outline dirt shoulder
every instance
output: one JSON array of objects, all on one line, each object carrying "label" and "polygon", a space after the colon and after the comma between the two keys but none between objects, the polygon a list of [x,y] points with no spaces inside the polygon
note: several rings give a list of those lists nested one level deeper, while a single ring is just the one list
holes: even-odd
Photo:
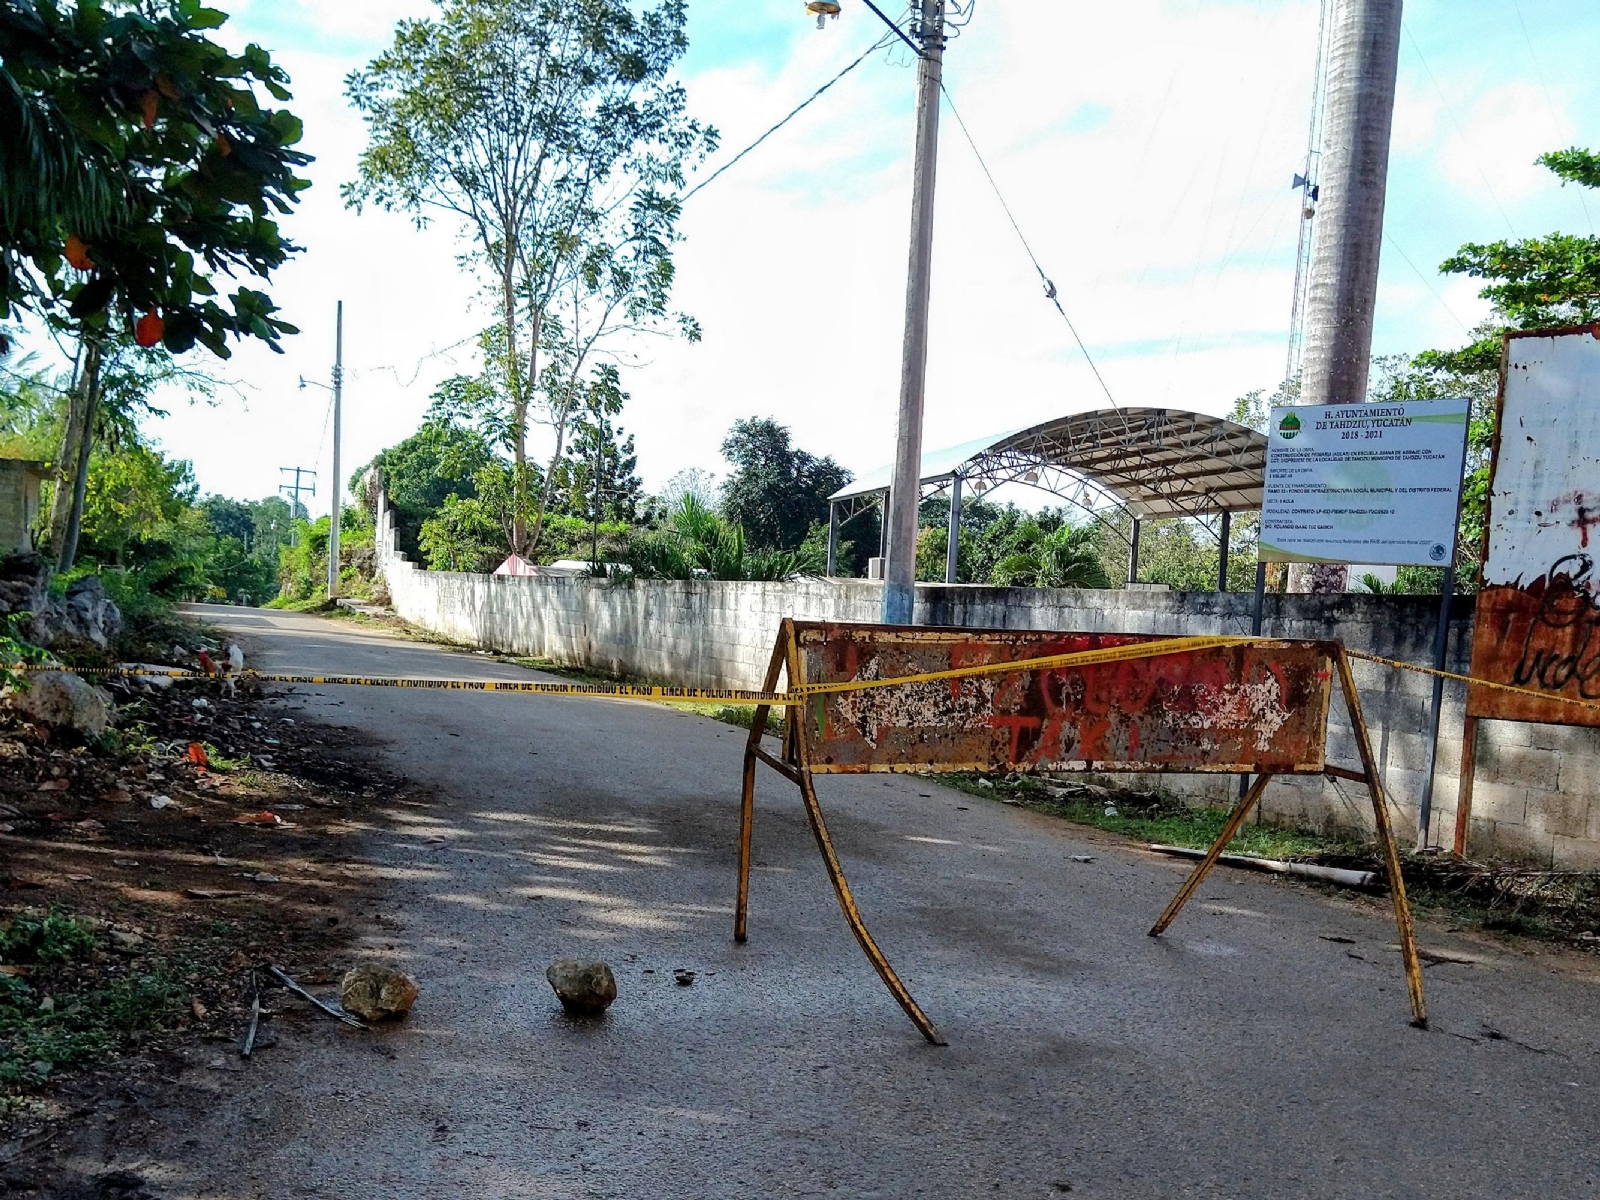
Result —
[{"label": "dirt shoulder", "polygon": [[[378,769],[372,747],[350,730],[307,720],[292,689],[266,694],[245,684],[231,697],[213,682],[182,682],[163,689],[118,679],[109,686],[118,704],[113,732],[88,741],[27,722],[0,707],[0,1195],[146,1197],[141,1181],[112,1172],[103,1179],[58,1167],[90,1138],[106,1161],[125,1156],[175,1102],[179,1065],[200,1055],[220,1069],[239,1069],[239,1039],[250,1021],[252,973],[269,961],[328,998],[364,912],[375,913],[378,888],[360,855],[366,813],[374,804],[405,802],[407,783]],[[328,1020],[257,975],[267,1016],[254,1052],[272,1053],[274,1024]]]}]

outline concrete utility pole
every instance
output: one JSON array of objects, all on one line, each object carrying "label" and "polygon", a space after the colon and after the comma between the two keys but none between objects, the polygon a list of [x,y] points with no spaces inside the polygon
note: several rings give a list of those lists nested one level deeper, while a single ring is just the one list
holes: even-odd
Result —
[{"label": "concrete utility pole", "polygon": [[[292,484],[280,484],[279,492],[289,498],[291,503],[290,524],[291,547],[297,545],[297,522],[301,517],[301,512],[310,513],[300,498],[302,492],[315,496],[315,487],[316,471],[298,467],[280,467],[280,474],[293,472],[294,480]],[[302,482],[309,477],[310,483]]]},{"label": "concrete utility pole", "polygon": [[[1386,186],[1402,21],[1402,0],[1339,0],[1331,38],[1318,215],[1308,295],[1302,403],[1317,405],[1362,403],[1366,399],[1386,195]],[[1337,566],[1292,570],[1291,591],[1344,591],[1347,569]]]},{"label": "concrete utility pole", "polygon": [[913,622],[923,416],[926,375],[938,134],[944,38],[945,0],[921,0],[920,49],[912,227],[895,464],[887,516],[887,556],[881,618],[885,624],[909,624]]},{"label": "concrete utility pole", "polygon": [[333,371],[332,460],[332,507],[328,547],[328,573],[327,592],[329,601],[336,599],[338,592],[340,552],[340,530],[343,490],[340,467],[342,403],[342,300],[336,303],[336,356]]}]

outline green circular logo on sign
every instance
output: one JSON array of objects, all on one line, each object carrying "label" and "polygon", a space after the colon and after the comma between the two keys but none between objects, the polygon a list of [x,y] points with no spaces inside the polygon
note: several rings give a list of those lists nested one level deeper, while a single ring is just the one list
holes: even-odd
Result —
[{"label": "green circular logo on sign", "polygon": [[1285,415],[1279,423],[1278,431],[1284,440],[1292,440],[1301,432],[1301,423],[1298,417],[1292,412]]}]

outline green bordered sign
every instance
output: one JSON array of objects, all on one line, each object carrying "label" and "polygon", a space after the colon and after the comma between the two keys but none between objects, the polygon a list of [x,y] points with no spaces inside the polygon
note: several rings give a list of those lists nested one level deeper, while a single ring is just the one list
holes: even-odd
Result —
[{"label": "green bordered sign", "polygon": [[1287,407],[1272,409],[1262,518],[1261,559],[1274,562],[1320,562],[1443,567],[1453,565],[1470,403],[1465,399],[1396,403]]}]

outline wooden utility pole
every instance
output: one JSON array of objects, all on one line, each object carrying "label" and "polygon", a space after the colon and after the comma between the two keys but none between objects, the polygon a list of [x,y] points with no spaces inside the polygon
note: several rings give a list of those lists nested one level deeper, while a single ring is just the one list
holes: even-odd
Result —
[{"label": "wooden utility pole", "polygon": [[[1385,207],[1387,175],[1404,0],[1338,0],[1332,31],[1320,177],[1320,197],[1308,295],[1302,402],[1311,405],[1356,404],[1366,399]],[[1343,566],[1305,568],[1296,563],[1291,591],[1344,591],[1348,571]]]},{"label": "wooden utility pole", "polygon": [[944,36],[945,0],[921,0],[920,47],[912,227],[896,453],[887,518],[887,557],[881,618],[886,625],[913,623],[923,417],[926,375],[937,153]]}]

